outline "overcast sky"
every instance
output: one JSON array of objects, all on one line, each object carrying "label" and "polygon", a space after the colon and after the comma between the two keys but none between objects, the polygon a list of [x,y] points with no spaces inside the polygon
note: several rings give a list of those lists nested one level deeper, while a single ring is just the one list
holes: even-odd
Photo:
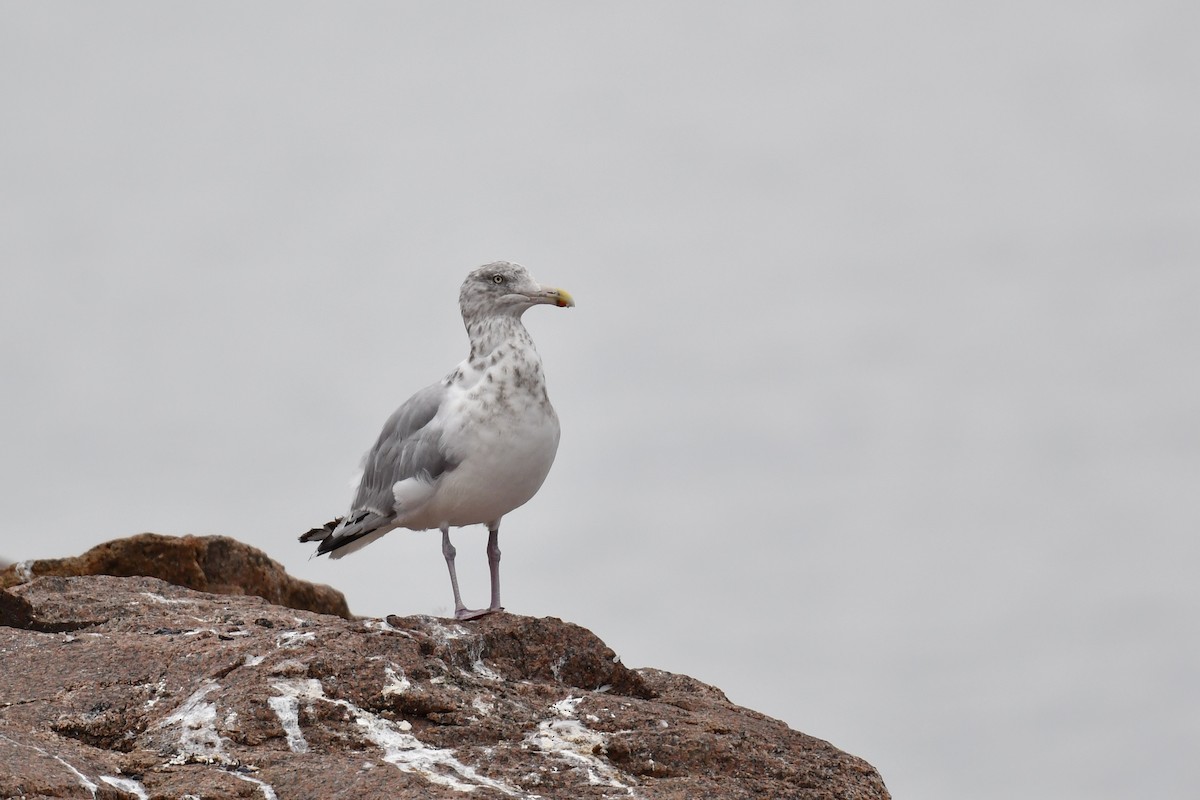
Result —
[{"label": "overcast sky", "polygon": [[[488,260],[511,259],[576,296],[577,309],[533,308],[527,315],[564,428],[557,463],[537,498],[504,519],[504,602],[512,613],[557,616],[593,629],[629,663],[686,673],[719,686],[733,699],[870,760],[899,799],[1190,797],[1200,781],[1200,369],[1200,12],[1194,2],[898,3],[5,3],[0,6],[0,297],[2,557],[62,557],[137,531],[229,535],[261,548],[296,575],[340,588],[357,614],[449,613],[453,607],[436,533],[397,532],[342,561],[312,560],[295,536],[347,509],[350,474],[391,410],[467,355],[456,296],[464,274]],[[479,527],[456,534],[465,601],[486,603],[485,533]]]}]

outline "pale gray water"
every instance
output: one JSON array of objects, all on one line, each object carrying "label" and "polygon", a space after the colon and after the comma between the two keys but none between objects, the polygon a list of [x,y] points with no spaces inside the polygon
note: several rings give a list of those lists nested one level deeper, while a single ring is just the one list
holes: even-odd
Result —
[{"label": "pale gray water", "polygon": [[[899,799],[1189,797],[1200,777],[1199,594],[1200,464],[1200,112],[1193,4],[1068,2],[969,9],[955,4],[604,4],[311,5],[5,4],[0,12],[0,243],[5,311],[0,323],[5,531],[0,556],[63,556],[135,531],[228,534],[261,547],[296,574],[343,588],[358,614],[448,612],[451,602],[436,534],[395,533],[343,562],[311,561],[295,535],[346,510],[349,475],[389,411],[465,355],[456,288],[469,268],[504,257],[576,295],[574,311],[527,315],[564,428],[558,461],[540,495],[504,521],[504,598],[511,612],[555,615],[591,627],[631,663],[682,671],[722,686],[732,698],[870,759]],[[457,536],[465,601],[486,598],[483,530]]]}]

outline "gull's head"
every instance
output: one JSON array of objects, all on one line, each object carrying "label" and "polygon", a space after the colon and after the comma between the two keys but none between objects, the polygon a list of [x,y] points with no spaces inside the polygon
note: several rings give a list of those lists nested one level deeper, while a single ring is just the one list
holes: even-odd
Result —
[{"label": "gull's head", "polygon": [[519,316],[529,307],[539,304],[549,304],[561,307],[571,307],[575,305],[573,298],[566,290],[539,285],[521,265],[508,262],[494,262],[472,271],[462,285],[460,292],[460,304],[464,319],[501,315]]}]

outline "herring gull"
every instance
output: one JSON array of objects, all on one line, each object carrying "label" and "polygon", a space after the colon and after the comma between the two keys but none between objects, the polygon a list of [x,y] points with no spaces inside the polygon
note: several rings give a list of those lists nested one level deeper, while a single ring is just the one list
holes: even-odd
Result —
[{"label": "herring gull", "polygon": [[[470,355],[440,381],[417,392],[391,415],[363,462],[362,474],[348,514],[300,536],[301,542],[320,541],[316,554],[339,558],[361,548],[395,528],[418,530],[439,529],[454,596],[456,618],[469,619],[500,610],[498,529],[502,516],[529,501],[543,484],[555,457],[561,430],[546,390],[542,362],[520,317],[532,305],[575,306],[568,291],[538,285],[521,265],[497,261],[469,273],[460,290],[460,308],[470,343]],[[485,523],[489,532],[487,551],[492,595],[487,609],[468,610],[462,602],[455,567],[456,552],[449,535],[450,528]]]}]

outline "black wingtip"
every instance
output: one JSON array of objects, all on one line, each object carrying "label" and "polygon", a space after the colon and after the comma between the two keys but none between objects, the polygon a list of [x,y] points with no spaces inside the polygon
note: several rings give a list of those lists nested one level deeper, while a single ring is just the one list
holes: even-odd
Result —
[{"label": "black wingtip", "polygon": [[314,555],[324,555],[332,553],[357,541],[362,538],[376,532],[372,529],[348,535],[344,534],[336,537],[323,538]]},{"label": "black wingtip", "polygon": [[342,521],[343,518],[337,518],[320,527],[311,529],[299,537],[300,542],[305,543],[315,541],[323,541],[327,539]]}]

